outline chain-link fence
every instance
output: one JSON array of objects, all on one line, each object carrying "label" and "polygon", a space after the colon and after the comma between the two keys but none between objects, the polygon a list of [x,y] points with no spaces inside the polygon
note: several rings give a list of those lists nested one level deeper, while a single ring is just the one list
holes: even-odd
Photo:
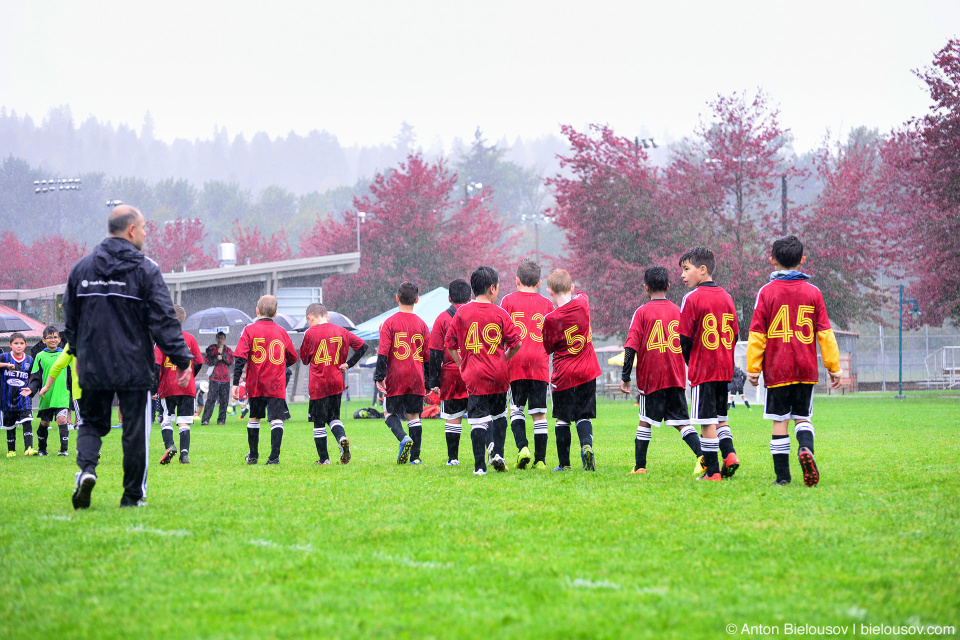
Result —
[{"label": "chain-link fence", "polygon": [[[953,364],[953,351],[948,347],[960,347],[960,334],[955,327],[927,327],[914,331],[904,331],[902,349],[904,382],[925,384],[930,383],[932,387],[942,386],[945,379],[949,380],[949,370]],[[882,328],[882,337],[879,326],[874,326],[872,332],[861,332],[858,341],[858,375],[860,384],[873,383],[886,384],[887,388],[895,388],[898,382],[900,343],[897,329]]]}]

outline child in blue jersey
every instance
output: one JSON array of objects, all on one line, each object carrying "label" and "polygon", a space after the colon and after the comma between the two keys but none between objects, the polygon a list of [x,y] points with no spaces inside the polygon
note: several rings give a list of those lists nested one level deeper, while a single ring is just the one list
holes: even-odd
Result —
[{"label": "child in blue jersey", "polygon": [[2,412],[2,428],[7,431],[8,457],[16,457],[16,426],[23,425],[24,455],[33,457],[37,452],[33,449],[32,416],[32,403],[30,398],[21,395],[21,391],[27,387],[33,359],[25,353],[26,345],[25,335],[15,332],[9,336],[10,353],[0,353],[0,412]]}]

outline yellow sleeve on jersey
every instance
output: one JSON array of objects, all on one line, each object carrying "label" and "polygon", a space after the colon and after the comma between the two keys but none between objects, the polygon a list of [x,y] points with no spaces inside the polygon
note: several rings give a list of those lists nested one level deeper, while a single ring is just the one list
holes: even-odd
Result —
[{"label": "yellow sleeve on jersey", "polygon": [[825,368],[830,372],[840,372],[839,359],[839,347],[832,329],[817,332],[817,340],[820,347],[822,357]]},{"label": "yellow sleeve on jersey", "polygon": [[746,353],[747,373],[762,373],[763,359],[767,338],[765,333],[750,331]]}]

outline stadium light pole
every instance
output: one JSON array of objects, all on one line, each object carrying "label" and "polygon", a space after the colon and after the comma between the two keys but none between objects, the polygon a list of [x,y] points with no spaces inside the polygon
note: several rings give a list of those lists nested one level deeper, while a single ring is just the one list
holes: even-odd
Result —
[{"label": "stadium light pole", "polygon": [[901,283],[899,287],[899,391],[895,398],[902,399],[906,397],[903,392],[903,313],[905,304],[912,305],[910,312],[914,319],[920,315],[917,298],[904,298],[904,287]]},{"label": "stadium light pole", "polygon": [[105,202],[106,207],[111,209],[124,203],[122,202],[124,201],[117,199],[112,199]]},{"label": "stadium light pole", "polygon": [[60,191],[77,191],[81,189],[82,180],[78,178],[70,178],[68,179],[55,179],[34,181],[35,189],[35,195],[39,195],[54,192],[56,193],[57,213],[57,235],[59,236],[61,232],[61,218]]},{"label": "stadium light pole", "polygon": [[362,222],[365,222],[366,212],[358,211],[357,214],[357,253],[359,254],[361,250],[360,247],[360,226]]}]

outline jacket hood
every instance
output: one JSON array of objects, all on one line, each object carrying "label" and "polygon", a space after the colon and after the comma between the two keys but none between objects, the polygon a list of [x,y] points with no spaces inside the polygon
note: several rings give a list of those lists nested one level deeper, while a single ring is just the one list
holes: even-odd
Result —
[{"label": "jacket hood", "polygon": [[114,237],[107,237],[95,248],[93,262],[96,273],[106,277],[118,277],[138,267],[145,258],[144,254],[126,239]]}]

